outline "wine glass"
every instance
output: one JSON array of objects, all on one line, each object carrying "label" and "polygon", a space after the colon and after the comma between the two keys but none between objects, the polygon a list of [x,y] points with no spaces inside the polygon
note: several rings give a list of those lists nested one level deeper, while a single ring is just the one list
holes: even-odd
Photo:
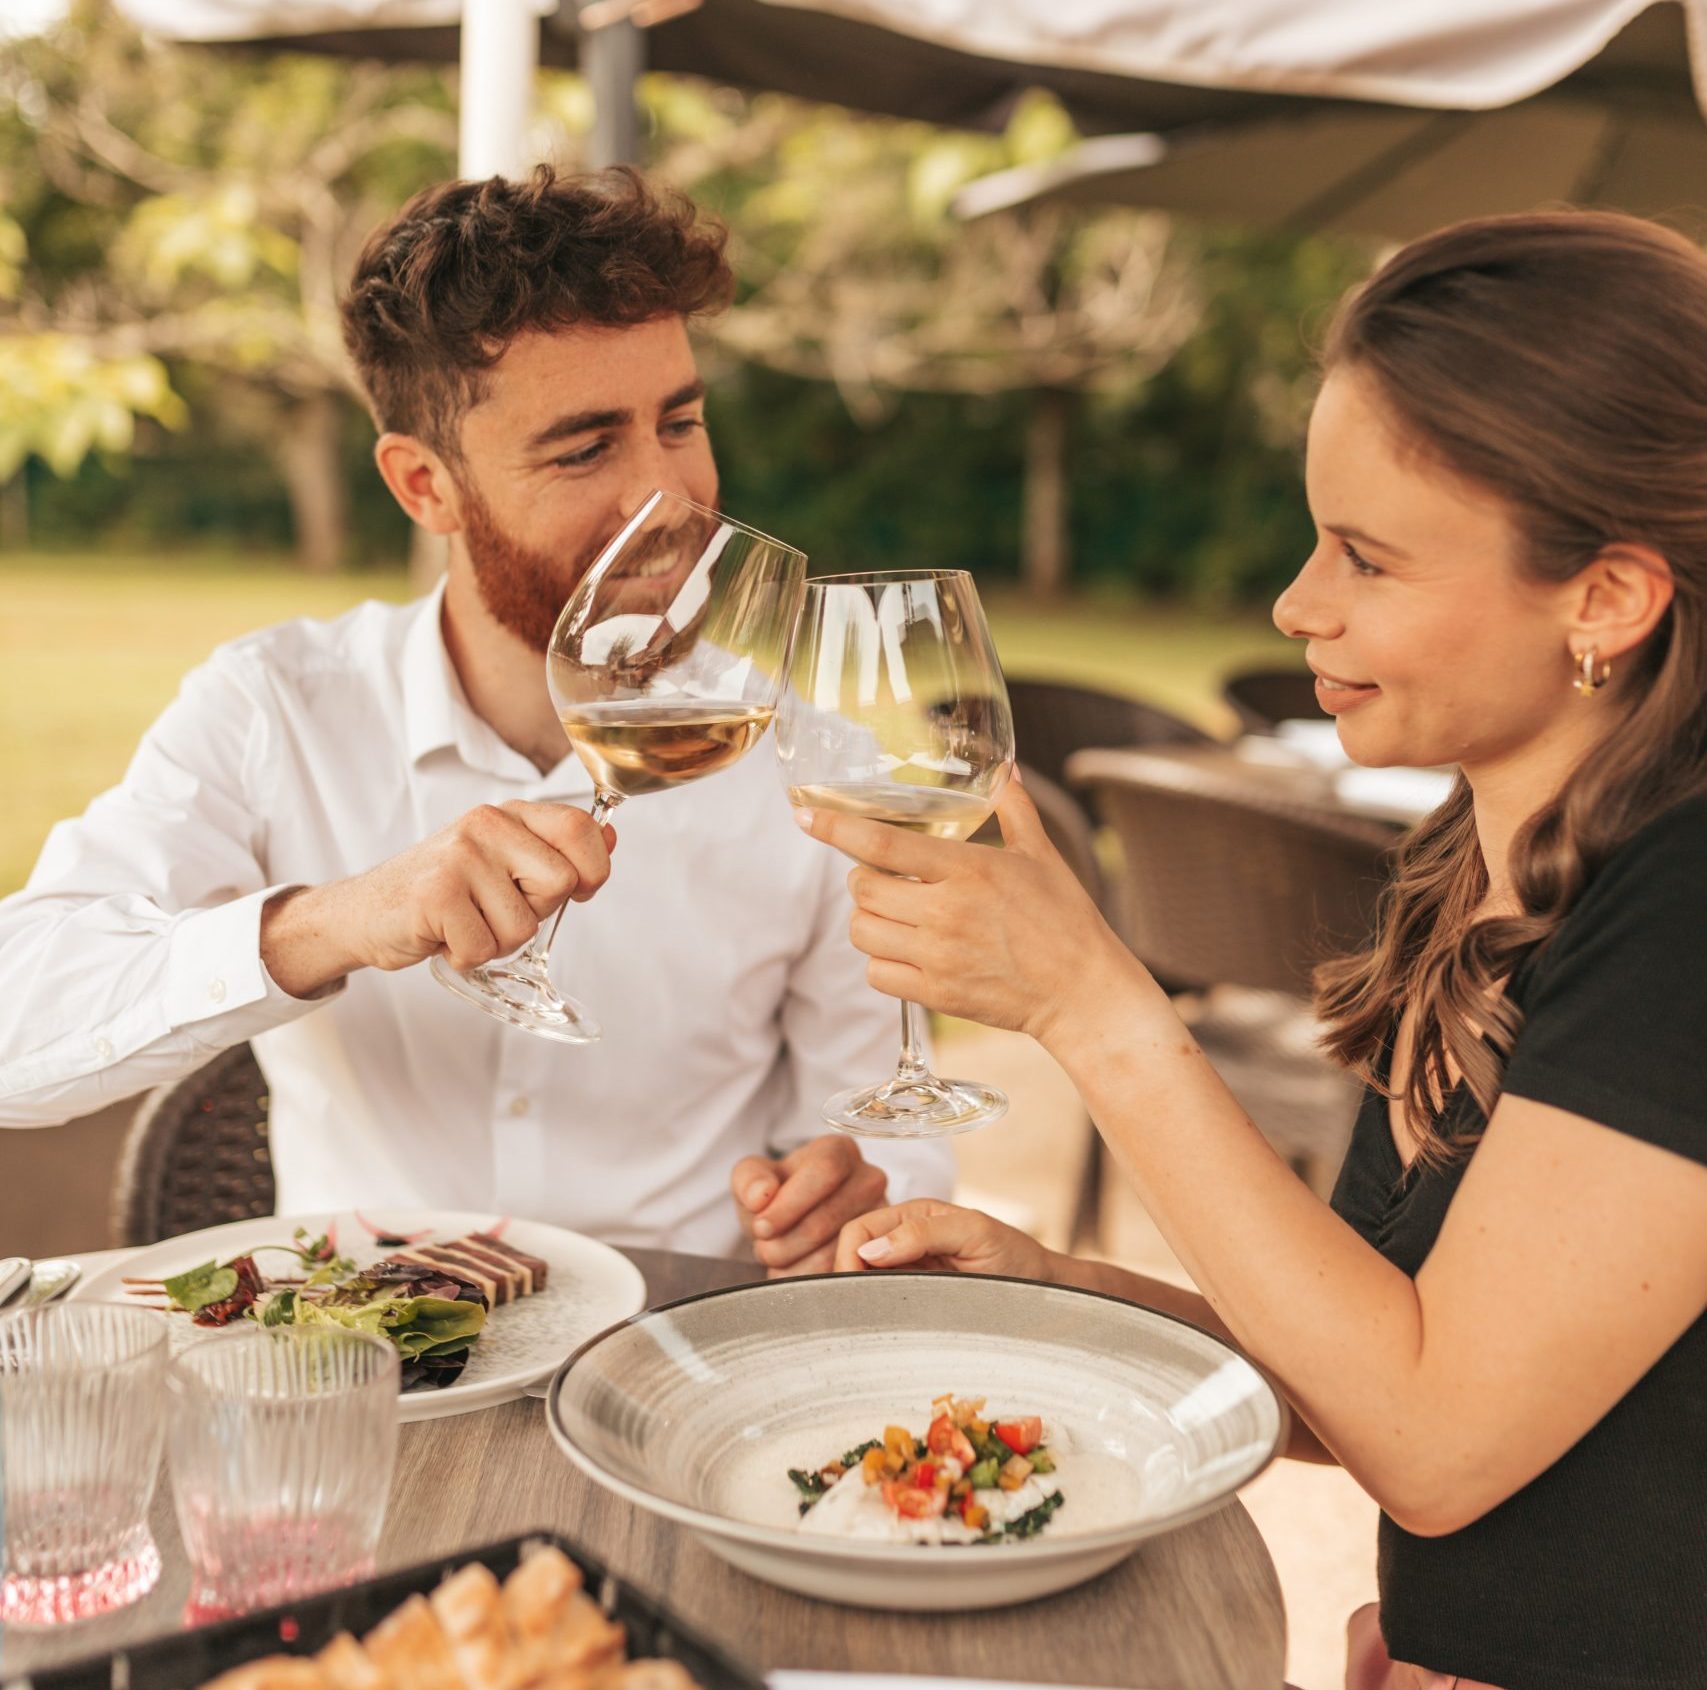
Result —
[{"label": "wine glass", "polygon": [[[966,840],[986,821],[1014,766],[1013,728],[1006,688],[973,581],[966,571],[899,571],[818,578],[808,582],[777,727],[777,760],[792,803],[803,807],[855,814],[939,838]],[[825,1122],[850,1135],[895,1138],[933,1138],[989,1125],[1007,1112],[1007,1097],[992,1085],[934,1076],[921,1058],[916,1005],[902,1003],[901,1056],[894,1076],[880,1084],[842,1091],[822,1106]]]},{"label": "wine glass", "polygon": [[[546,682],[569,741],[595,781],[594,822],[602,823],[623,800],[707,776],[731,765],[762,737],[775,712],[798,612],[807,559],[802,552],[673,493],[655,490],[601,552],[559,615],[547,652]],[[587,1043],[600,1037],[599,1027],[578,1002],[557,990],[548,973],[549,952],[564,913],[560,908],[550,930],[516,953],[461,973],[440,956],[431,965],[441,983],[506,1023],[565,1043]]]}]

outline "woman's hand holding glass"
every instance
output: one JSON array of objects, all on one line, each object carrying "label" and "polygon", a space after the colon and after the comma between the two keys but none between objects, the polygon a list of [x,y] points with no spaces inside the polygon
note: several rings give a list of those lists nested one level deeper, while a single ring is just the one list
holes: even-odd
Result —
[{"label": "woman's hand holding glass", "polygon": [[1065,1034],[1093,1026],[1125,991],[1139,991],[1165,997],[1106,923],[1072,871],[1049,841],[1038,813],[1018,781],[1010,782],[995,805],[1005,849],[919,837],[866,819],[819,810],[796,812],[807,832],[859,861],[848,879],[856,907],[850,926],[851,941],[871,959],[867,978],[877,990],[955,1017],[1029,1034],[1056,1052]]}]

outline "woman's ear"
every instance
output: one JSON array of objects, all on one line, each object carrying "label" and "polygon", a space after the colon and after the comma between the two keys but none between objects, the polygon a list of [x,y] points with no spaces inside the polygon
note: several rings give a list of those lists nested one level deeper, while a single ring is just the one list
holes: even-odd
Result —
[{"label": "woman's ear", "polygon": [[1640,646],[1653,632],[1673,601],[1675,585],[1670,565],[1656,549],[1640,544],[1619,542],[1605,548],[1568,582],[1568,639],[1573,654],[1593,648],[1601,662],[1611,662]]},{"label": "woman's ear", "polygon": [[381,435],[375,446],[375,463],[383,480],[405,513],[420,527],[434,534],[448,535],[460,531],[462,522],[455,481],[440,456],[418,438],[404,433],[390,432]]}]

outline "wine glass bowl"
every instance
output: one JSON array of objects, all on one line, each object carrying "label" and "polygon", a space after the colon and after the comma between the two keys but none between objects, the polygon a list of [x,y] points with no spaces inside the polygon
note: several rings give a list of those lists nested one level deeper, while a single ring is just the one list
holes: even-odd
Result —
[{"label": "wine glass bowl", "polygon": [[[967,840],[985,823],[1013,769],[1013,723],[1002,674],[971,576],[963,571],[898,571],[818,578],[807,583],[776,735],[779,769],[794,805],[856,815],[938,838]],[[1006,1112],[1007,1100],[997,1089],[977,1082],[940,1079],[920,1059],[915,1005],[902,1005],[902,1060],[888,1082],[841,1092],[824,1104],[823,1119],[839,1130],[859,1136],[914,1138],[942,1136],[988,1125]]]},{"label": "wine glass bowl", "polygon": [[[647,498],[596,558],[559,616],[546,655],[547,687],[567,738],[595,783],[594,821],[601,822],[623,801],[708,776],[733,764],[761,738],[776,712],[807,563],[800,551],[678,495],[657,490]],[[548,955],[563,914],[560,909],[549,932],[517,953],[461,974],[437,958],[432,970],[443,984],[505,1022],[562,1042],[583,1043],[599,1037],[598,1025],[576,1001],[560,992],[549,977]]]}]

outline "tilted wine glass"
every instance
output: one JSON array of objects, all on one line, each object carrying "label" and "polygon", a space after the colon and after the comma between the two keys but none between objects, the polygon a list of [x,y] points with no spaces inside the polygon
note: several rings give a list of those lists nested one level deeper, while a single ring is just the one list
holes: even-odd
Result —
[{"label": "tilted wine glass", "polygon": [[[595,781],[594,821],[602,823],[623,800],[701,778],[731,765],[757,742],[773,719],[806,572],[804,553],[676,494],[654,491],[597,558],[559,616],[546,655],[546,682],[569,741]],[[551,981],[547,961],[563,913],[560,908],[549,929],[518,952],[462,973],[436,957],[432,972],[447,987],[508,1024],[560,1041],[585,1044],[600,1037],[596,1021]]]},{"label": "tilted wine glass", "polygon": [[[987,819],[1012,770],[1015,745],[1006,688],[973,581],[965,571],[898,572],[824,577],[808,581],[777,727],[778,761],[791,801],[799,806],[855,814],[940,838],[969,839]],[[1007,1097],[991,1085],[936,1077],[921,1059],[917,1006],[903,1003],[901,1056],[894,1076],[880,1084],[840,1092],[822,1106],[825,1121],[853,1135],[900,1138],[944,1136],[987,1125],[1006,1113]]]}]

